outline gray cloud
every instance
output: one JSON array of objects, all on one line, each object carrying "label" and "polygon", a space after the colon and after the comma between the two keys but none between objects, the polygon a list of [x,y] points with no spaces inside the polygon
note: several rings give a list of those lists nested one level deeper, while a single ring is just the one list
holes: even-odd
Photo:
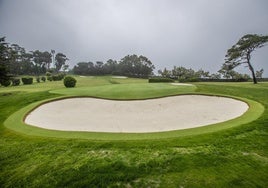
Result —
[{"label": "gray cloud", "polygon": [[[268,34],[268,0],[220,0],[216,1],[212,0],[113,0],[82,0],[78,1],[70,0],[0,0],[0,36],[6,36],[9,42],[19,44],[29,50],[39,49],[44,50],[54,49],[59,52],[65,53],[70,59],[70,64],[73,65],[80,61],[93,61],[100,60],[105,61],[110,58],[118,60],[128,54],[141,54],[147,56],[156,65],[157,69],[172,68],[174,65],[197,69],[201,68],[214,72],[218,70],[223,62],[226,50],[234,44],[239,38],[248,33]],[[256,69],[264,68],[266,77],[268,73],[268,46],[255,53],[253,59]],[[244,72],[248,70],[241,68]]]}]

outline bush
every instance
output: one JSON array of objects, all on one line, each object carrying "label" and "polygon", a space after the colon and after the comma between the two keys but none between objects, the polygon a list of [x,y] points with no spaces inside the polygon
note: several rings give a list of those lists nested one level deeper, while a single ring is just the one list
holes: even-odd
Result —
[{"label": "bush", "polygon": [[33,83],[33,78],[31,77],[22,77],[21,79],[24,85],[29,85]]},{"label": "bush", "polygon": [[59,81],[63,79],[65,75],[62,73],[58,73],[60,74],[52,75],[52,80],[55,81]]},{"label": "bush", "polygon": [[189,78],[182,78],[178,80],[180,83],[189,82],[199,82],[199,78],[193,77]]},{"label": "bush", "polygon": [[41,79],[44,83],[46,81],[46,77],[44,76],[42,76]]},{"label": "bush", "polygon": [[46,76],[48,77],[52,75],[52,73],[50,72],[46,72]]},{"label": "bush", "polygon": [[158,77],[152,77],[154,78],[149,78],[148,82],[149,80],[149,83],[167,82],[174,82],[174,80],[170,78]]},{"label": "bush", "polygon": [[20,85],[20,79],[18,78],[13,78],[12,80],[12,84],[13,86],[17,86]]},{"label": "bush", "polygon": [[36,80],[39,84],[40,82],[40,77],[36,77]]},{"label": "bush", "polygon": [[75,87],[76,83],[76,79],[70,76],[66,76],[64,79],[64,83],[65,87],[70,88],[71,87]]},{"label": "bush", "polygon": [[1,85],[5,87],[8,87],[11,83],[11,81],[9,80],[1,80]]},{"label": "bush", "polygon": [[52,81],[52,76],[47,76],[47,80],[50,81]]}]

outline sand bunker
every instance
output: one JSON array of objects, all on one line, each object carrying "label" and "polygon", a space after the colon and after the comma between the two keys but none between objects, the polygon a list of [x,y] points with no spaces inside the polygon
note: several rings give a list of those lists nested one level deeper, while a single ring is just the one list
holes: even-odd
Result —
[{"label": "sand bunker", "polygon": [[179,83],[171,83],[171,85],[185,86],[193,86],[193,84]]},{"label": "sand bunker", "polygon": [[58,130],[73,131],[109,132],[126,132],[130,133],[157,132],[184,129],[197,127],[221,122],[241,116],[248,109],[248,105],[243,102],[229,98],[195,95],[183,95],[181,96],[167,97],[158,99],[127,101],[120,101],[89,98],[75,98],[65,99],[44,104],[34,110],[26,117],[25,121],[27,124],[48,129]]}]

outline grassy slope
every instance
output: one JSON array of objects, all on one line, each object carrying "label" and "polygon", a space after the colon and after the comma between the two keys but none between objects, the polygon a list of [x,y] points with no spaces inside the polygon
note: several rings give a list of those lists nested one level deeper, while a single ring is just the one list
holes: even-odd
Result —
[{"label": "grassy slope", "polygon": [[[252,123],[232,129],[209,134],[180,138],[146,141],[96,141],[46,138],[21,135],[6,129],[2,124],[6,118],[17,110],[33,102],[58,96],[46,90],[62,87],[61,83],[41,83],[46,87],[38,87],[42,85],[20,86],[14,90],[13,88],[0,88],[0,186],[5,187],[61,187],[65,186],[74,187],[104,187],[111,186],[156,187],[268,187],[268,167],[267,129],[268,121],[268,83],[253,85],[251,83],[235,84],[230,83],[226,84],[221,83],[215,84],[197,84],[198,91],[208,93],[218,93],[243,97],[255,100],[263,104],[266,109],[262,117]],[[81,87],[111,84],[111,77],[97,78],[78,78]],[[113,79],[112,82],[128,82],[127,80]],[[130,82],[145,82],[142,80],[130,80]]]}]

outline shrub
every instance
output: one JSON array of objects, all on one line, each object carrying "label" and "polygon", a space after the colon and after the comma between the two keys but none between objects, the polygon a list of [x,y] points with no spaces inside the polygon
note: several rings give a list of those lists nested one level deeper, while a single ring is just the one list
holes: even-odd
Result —
[{"label": "shrub", "polygon": [[149,83],[166,82],[174,82],[174,80],[170,78],[158,77],[152,77],[154,78],[149,78]]},{"label": "shrub", "polygon": [[44,76],[42,76],[41,79],[44,83],[46,81],[46,77]]},{"label": "shrub", "polygon": [[76,79],[70,76],[66,76],[64,79],[64,83],[65,87],[70,88],[71,87],[75,87],[76,83]]},{"label": "shrub", "polygon": [[52,73],[50,72],[46,72],[46,76],[48,77],[52,75]]},{"label": "shrub", "polygon": [[33,78],[31,77],[22,77],[21,79],[24,85],[29,85],[33,83]]},{"label": "shrub", "polygon": [[52,80],[55,81],[59,81],[63,79],[65,75],[62,73],[58,73],[60,74],[52,75]]},{"label": "shrub", "polygon": [[52,81],[52,76],[47,76],[47,80],[50,81]]},{"label": "shrub", "polygon": [[62,79],[60,80],[65,79],[63,78],[67,75],[64,73],[59,73],[58,76]]},{"label": "shrub", "polygon": [[189,82],[198,82],[199,80],[199,78],[193,77],[189,78],[182,78],[178,80],[180,83]]},{"label": "shrub", "polygon": [[40,77],[36,77],[36,80],[39,84],[40,82]]},{"label": "shrub", "polygon": [[9,80],[1,80],[1,85],[5,86],[3,87],[8,87],[11,83],[11,81]]},{"label": "shrub", "polygon": [[12,80],[12,84],[13,86],[17,86],[20,85],[20,79],[18,78],[13,78]]}]

